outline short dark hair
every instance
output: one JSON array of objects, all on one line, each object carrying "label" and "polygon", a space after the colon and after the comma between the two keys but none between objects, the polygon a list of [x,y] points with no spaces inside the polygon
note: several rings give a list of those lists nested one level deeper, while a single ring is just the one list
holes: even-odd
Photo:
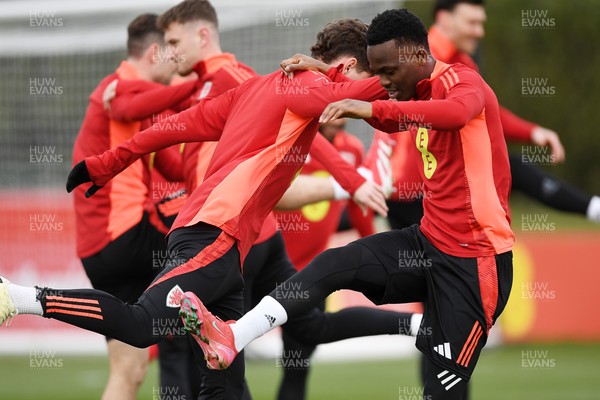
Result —
[{"label": "short dark hair", "polygon": [[366,36],[368,46],[373,46],[387,42],[394,39],[399,46],[402,42],[407,42],[418,46],[422,46],[429,52],[428,39],[428,33],[424,25],[420,19],[406,8],[398,9],[388,10],[376,16],[371,23]]},{"label": "short dark hair", "polygon": [[366,35],[368,29],[368,25],[358,19],[341,19],[327,24],[317,35],[317,42],[310,48],[312,57],[329,64],[342,56],[350,56],[356,58],[357,62],[357,70],[361,71],[370,71],[369,63],[366,50],[367,46]]},{"label": "short dark hair", "polygon": [[434,7],[433,13],[434,19],[439,11],[443,10],[447,11],[452,12],[457,5],[463,3],[474,5],[484,6],[484,0],[436,0]]},{"label": "short dark hair", "polygon": [[144,52],[152,43],[164,43],[163,34],[158,28],[156,24],[158,16],[159,15],[147,13],[149,14],[143,14],[135,18],[127,27],[128,34],[127,45],[127,55],[138,58],[142,56]]},{"label": "short dark hair", "polygon": [[216,12],[211,3],[207,0],[186,0],[182,2],[164,12],[158,19],[158,28],[164,31],[173,23],[181,23],[181,24],[192,21],[201,20],[208,21],[218,27],[218,21]]}]

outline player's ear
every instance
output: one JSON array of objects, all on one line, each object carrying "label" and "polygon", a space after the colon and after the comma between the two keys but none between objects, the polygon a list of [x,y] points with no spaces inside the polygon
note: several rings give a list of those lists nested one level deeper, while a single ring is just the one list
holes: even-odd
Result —
[{"label": "player's ear", "polygon": [[350,57],[346,62],[343,68],[343,71],[346,76],[350,71],[351,69],[356,67],[357,63],[357,59],[353,57]]},{"label": "player's ear", "polygon": [[203,46],[210,42],[211,33],[209,29],[208,28],[204,26],[200,26],[197,31],[198,37],[200,38],[201,46]]}]

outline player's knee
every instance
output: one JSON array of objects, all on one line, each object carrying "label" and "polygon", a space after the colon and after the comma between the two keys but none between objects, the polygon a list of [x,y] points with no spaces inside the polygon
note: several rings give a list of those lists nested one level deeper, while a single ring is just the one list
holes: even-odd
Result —
[{"label": "player's knee", "polygon": [[348,267],[348,265],[354,264],[359,262],[361,258],[362,247],[355,243],[350,243],[348,245],[336,248],[332,248],[324,251],[315,258],[313,262],[318,264],[318,268],[330,271]]}]

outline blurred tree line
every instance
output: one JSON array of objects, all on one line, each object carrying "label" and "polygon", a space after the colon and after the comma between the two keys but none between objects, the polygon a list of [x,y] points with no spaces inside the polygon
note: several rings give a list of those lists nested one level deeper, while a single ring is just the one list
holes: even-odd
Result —
[{"label": "blurred tree line", "polygon": [[[600,193],[600,135],[596,130],[600,123],[600,54],[597,49],[600,38],[600,0],[487,0],[485,4],[487,15],[486,34],[478,53],[478,61],[485,79],[495,91],[501,104],[523,118],[554,130],[559,134],[566,149],[567,159],[563,165],[542,167],[573,184],[594,194]],[[403,6],[408,8],[420,17],[428,28],[433,21],[433,0],[427,1],[406,1]],[[527,96],[522,93],[532,86],[522,80],[537,79],[538,87],[553,88],[553,96]],[[510,152],[521,153],[521,144],[509,144]]]}]

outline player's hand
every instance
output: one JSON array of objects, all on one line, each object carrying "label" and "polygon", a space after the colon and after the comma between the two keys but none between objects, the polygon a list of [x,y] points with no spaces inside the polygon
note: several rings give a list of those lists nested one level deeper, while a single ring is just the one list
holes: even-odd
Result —
[{"label": "player's hand", "polygon": [[366,216],[367,208],[371,208],[380,215],[384,217],[387,217],[388,208],[386,203],[384,194],[381,188],[376,184],[367,180],[357,189],[352,197],[353,201],[360,207]]},{"label": "player's hand", "polygon": [[309,70],[318,71],[322,73],[326,74],[330,67],[329,65],[325,63],[305,55],[298,53],[293,56],[287,59],[283,60],[280,64],[280,66],[289,78],[293,78],[294,71],[300,71]]},{"label": "player's hand", "polygon": [[346,99],[332,103],[327,106],[320,117],[319,122],[323,124],[340,118],[346,117],[358,119],[367,119],[372,117],[372,107],[371,103],[358,100]]},{"label": "player's hand", "polygon": [[110,102],[113,100],[116,95],[116,89],[118,81],[119,80],[115,79],[108,84],[105,89],[102,96],[102,99],[105,111],[110,111]]},{"label": "player's hand", "polygon": [[531,139],[533,143],[539,146],[546,146],[550,147],[552,153],[553,159],[553,163],[559,163],[565,161],[565,150],[563,146],[557,133],[549,129],[540,126],[536,126],[532,131]]},{"label": "player's hand", "polygon": [[[84,183],[92,181],[87,168],[85,161],[81,161],[73,167],[67,179],[66,188],[67,192],[72,192],[75,188]],[[85,194],[85,197],[88,198],[97,192],[103,186],[98,186],[94,184],[89,187]]]}]

